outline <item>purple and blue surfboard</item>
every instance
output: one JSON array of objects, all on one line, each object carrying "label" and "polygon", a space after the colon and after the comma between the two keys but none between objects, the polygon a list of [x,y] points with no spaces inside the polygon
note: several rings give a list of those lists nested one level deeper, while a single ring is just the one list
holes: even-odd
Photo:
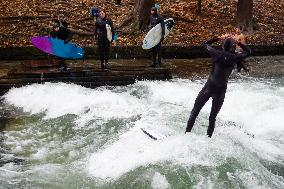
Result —
[{"label": "purple and blue surfboard", "polygon": [[64,44],[64,41],[59,39],[46,36],[41,36],[43,37],[38,36],[36,37],[32,37],[31,41],[33,45],[44,52],[60,57],[70,59],[79,59],[83,57],[84,56],[84,52],[83,48],[71,43]]}]

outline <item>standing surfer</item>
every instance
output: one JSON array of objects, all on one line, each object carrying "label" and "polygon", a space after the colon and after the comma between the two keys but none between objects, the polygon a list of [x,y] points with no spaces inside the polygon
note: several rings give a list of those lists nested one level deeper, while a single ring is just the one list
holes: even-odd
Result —
[{"label": "standing surfer", "polygon": [[[67,44],[72,38],[72,34],[64,25],[60,25],[60,22],[54,21],[53,24],[53,29],[51,33],[50,32],[51,37],[56,38],[63,40],[64,40],[64,44]],[[59,63],[61,72],[62,71],[67,71],[67,66],[65,62],[66,59],[62,58],[60,58],[60,62]],[[67,22],[66,25],[67,27]]]},{"label": "standing surfer", "polygon": [[[159,43],[155,46],[152,49],[153,61],[153,65],[152,63],[151,67],[158,68],[161,66],[161,43],[164,39],[165,31],[165,25],[164,21],[162,17],[158,15],[158,11],[156,7],[152,7],[151,10],[151,15],[149,21],[149,29],[151,29],[157,25],[157,24],[161,24],[162,31],[161,32],[161,39]],[[159,60],[156,60],[157,59]]]},{"label": "standing surfer", "polygon": [[[202,108],[211,96],[213,100],[211,110],[209,118],[209,124],[207,134],[210,138],[212,136],[215,126],[216,117],[220,110],[223,104],[227,87],[229,77],[233,70],[234,66],[238,63],[242,61],[246,58],[251,54],[251,50],[245,45],[240,42],[237,42],[237,45],[241,47],[243,51],[239,53],[231,52],[230,53],[234,40],[229,38],[225,38],[225,36],[221,36],[220,38],[211,39],[203,44],[203,45],[210,55],[212,59],[213,63],[212,69],[210,73],[209,77],[206,83],[202,89],[199,93],[197,97],[189,119],[187,125],[186,132],[191,132],[197,116]],[[223,43],[223,50],[217,50],[210,46],[211,44],[220,40],[225,39]]]},{"label": "standing surfer", "polygon": [[[99,16],[96,21],[95,28],[95,36],[97,39],[99,52],[101,63],[101,69],[106,69],[108,65],[109,55],[110,46],[111,42],[113,38],[114,32],[112,20],[106,17],[106,13],[103,9],[99,12]],[[111,32],[111,37],[112,39],[108,39],[108,36],[109,32]],[[111,28],[111,31],[109,31],[108,32],[107,25]]]}]

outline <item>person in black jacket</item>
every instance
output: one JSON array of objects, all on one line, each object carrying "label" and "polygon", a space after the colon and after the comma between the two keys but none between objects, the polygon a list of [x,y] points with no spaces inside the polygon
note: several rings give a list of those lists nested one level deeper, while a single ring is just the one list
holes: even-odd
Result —
[{"label": "person in black jacket", "polygon": [[[67,44],[72,38],[72,34],[66,27],[62,26],[61,27],[59,23],[55,21],[53,24],[53,29],[50,34],[51,37],[56,38],[63,40],[64,40],[64,44]],[[61,71],[65,71],[67,70],[67,66],[65,62],[65,60],[64,58],[60,58],[60,63],[59,61],[60,69]]]},{"label": "person in black jacket", "polygon": [[[96,21],[95,28],[95,36],[97,39],[99,52],[101,63],[101,69],[105,69],[108,68],[108,64],[109,56],[110,45],[112,41],[114,34],[113,24],[111,20],[112,19],[107,18],[104,10],[101,10],[99,14],[99,16]],[[110,26],[112,35],[112,40],[108,39],[107,34],[107,24]]]},{"label": "person in black jacket", "polygon": [[207,132],[208,137],[211,137],[213,133],[215,127],[215,123],[216,117],[220,110],[223,104],[227,87],[228,79],[234,68],[236,64],[237,64],[246,58],[251,54],[251,50],[246,46],[240,42],[236,43],[244,50],[240,53],[231,52],[232,44],[233,44],[233,40],[229,38],[225,39],[223,46],[223,50],[217,50],[209,45],[218,41],[223,38],[215,38],[204,43],[203,45],[210,55],[213,61],[212,69],[208,79],[205,85],[199,93],[197,97],[189,119],[187,125],[186,132],[191,132],[197,116],[202,108],[211,96],[212,100],[213,98],[211,110],[209,118],[209,124]]},{"label": "person in black jacket", "polygon": [[[237,26],[235,29],[235,34],[225,34],[220,37],[227,38],[233,38],[235,41],[240,42],[243,44],[245,44],[245,36],[242,32],[242,27]],[[249,70],[244,64],[245,61],[243,59],[242,61],[237,63],[237,71],[239,72],[243,69],[244,71],[249,72]],[[243,50],[240,46],[236,45],[236,47],[235,52],[238,53],[242,53],[243,51]]]},{"label": "person in black jacket", "polygon": [[[152,48],[153,64],[152,63],[151,67],[159,68],[161,65],[161,43],[164,39],[165,31],[165,25],[164,21],[162,17],[158,15],[158,12],[156,7],[152,7],[151,10],[151,15],[149,21],[149,29],[151,29],[157,25],[157,24],[161,24],[162,29],[161,34],[161,39],[159,43],[154,47]],[[158,61],[156,60],[158,57]]]}]

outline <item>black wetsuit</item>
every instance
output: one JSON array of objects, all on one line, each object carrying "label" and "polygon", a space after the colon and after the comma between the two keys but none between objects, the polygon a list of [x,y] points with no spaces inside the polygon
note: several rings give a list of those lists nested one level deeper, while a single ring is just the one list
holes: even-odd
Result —
[{"label": "black wetsuit", "polygon": [[110,46],[111,42],[109,41],[107,37],[107,33],[106,24],[110,25],[112,34],[112,38],[114,34],[113,24],[111,20],[110,19],[102,18],[98,18],[96,22],[96,25],[95,34],[97,37],[98,42],[99,52],[101,63],[101,68],[104,69],[105,69],[109,59],[109,54]]},{"label": "black wetsuit", "polygon": [[232,53],[227,50],[230,48],[223,50],[217,50],[210,46],[209,44],[216,42],[220,39],[216,38],[208,41],[204,43],[204,46],[209,53],[213,61],[213,66],[211,72],[207,81],[205,85],[199,93],[197,97],[189,119],[187,125],[186,132],[190,132],[192,129],[197,116],[202,108],[211,96],[213,100],[211,110],[209,118],[209,124],[207,134],[210,138],[212,136],[215,126],[216,117],[220,110],[223,104],[227,87],[228,80],[231,73],[237,63],[240,62],[246,58],[251,54],[251,50],[246,46],[240,43],[237,44],[245,51],[241,53]]},{"label": "black wetsuit", "polygon": [[[50,34],[52,36],[50,37],[57,38],[63,40],[65,44],[69,42],[72,38],[72,34],[66,27],[62,26],[60,26],[58,31],[53,30]],[[65,58],[60,58],[60,63],[59,61],[60,68],[62,71],[66,71],[67,70],[67,66],[65,62]]]},{"label": "black wetsuit", "polygon": [[59,27],[59,30],[57,31],[53,30],[50,35],[52,36],[50,37],[57,38],[63,40],[64,40],[65,43],[68,43],[72,38],[72,34],[67,28],[63,27]]},{"label": "black wetsuit", "polygon": [[[149,27],[150,29],[154,27],[158,24],[160,23],[162,28],[162,32],[161,34],[162,38],[160,42],[155,46],[152,49],[153,65],[150,66],[155,67],[157,68],[161,66],[161,42],[163,41],[165,33],[165,24],[163,18],[161,17],[157,14],[157,10],[156,9],[154,14],[150,16],[149,25]],[[158,55],[158,61],[157,63],[156,59]]]},{"label": "black wetsuit", "polygon": [[[244,71],[249,72],[249,69],[244,65],[245,61],[246,60],[241,60],[240,62],[236,63],[237,67],[237,71],[240,72],[243,68]],[[242,51],[234,51],[237,53],[242,53]]]}]

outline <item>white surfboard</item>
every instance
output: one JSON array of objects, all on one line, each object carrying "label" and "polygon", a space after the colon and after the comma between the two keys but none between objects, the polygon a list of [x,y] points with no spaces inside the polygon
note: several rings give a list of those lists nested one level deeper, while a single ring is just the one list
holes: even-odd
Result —
[{"label": "white surfboard", "polygon": [[[161,33],[162,27],[161,29],[161,24],[158,24],[150,30],[145,37],[143,41],[143,45],[142,46],[143,49],[149,49],[155,46],[160,42],[161,38]],[[173,18],[169,18],[169,19],[164,20],[165,24],[165,34],[164,38],[168,35],[173,28],[175,24],[175,22]]]},{"label": "white surfboard", "polygon": [[111,26],[108,24],[106,24],[107,36],[107,38],[111,43],[112,39],[112,35]]}]

